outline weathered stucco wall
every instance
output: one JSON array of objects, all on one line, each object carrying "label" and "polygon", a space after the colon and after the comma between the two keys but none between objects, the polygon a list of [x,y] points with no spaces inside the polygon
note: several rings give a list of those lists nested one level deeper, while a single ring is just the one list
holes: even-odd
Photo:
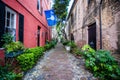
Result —
[{"label": "weathered stucco wall", "polygon": [[[88,43],[88,26],[94,23],[96,23],[96,41],[97,41],[96,43],[97,49],[100,49],[100,24],[99,11],[99,7],[100,5],[98,0],[90,0],[92,1],[88,3],[87,0],[78,0],[76,4],[71,13],[73,16],[74,17],[71,19],[75,19],[73,23],[74,23],[73,26],[71,30],[73,33],[75,41],[78,45],[78,46],[82,47],[83,45]],[[120,6],[120,1],[118,0],[103,0],[102,5],[101,15],[102,27],[102,45],[103,49],[111,50],[111,51],[115,52],[120,50],[120,8],[119,4]]]}]

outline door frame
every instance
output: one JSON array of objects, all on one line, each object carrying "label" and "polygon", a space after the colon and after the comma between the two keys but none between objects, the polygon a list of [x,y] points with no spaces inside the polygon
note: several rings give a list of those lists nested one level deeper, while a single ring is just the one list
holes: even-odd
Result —
[{"label": "door frame", "polygon": [[[88,26],[88,43],[92,48],[96,50],[97,48],[97,33],[96,22]],[[90,31],[91,29],[91,33]],[[93,43],[92,44],[92,42],[93,42]]]},{"label": "door frame", "polygon": [[37,28],[37,46],[40,46],[40,29],[41,29],[39,25]]}]

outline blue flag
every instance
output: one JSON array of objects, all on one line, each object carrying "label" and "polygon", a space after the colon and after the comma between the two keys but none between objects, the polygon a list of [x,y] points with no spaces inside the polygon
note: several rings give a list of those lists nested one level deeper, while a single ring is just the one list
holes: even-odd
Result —
[{"label": "blue flag", "polygon": [[56,24],[57,20],[56,22],[56,17],[54,11],[55,10],[49,10],[45,11],[45,13],[46,17],[48,25],[48,26],[52,26]]}]

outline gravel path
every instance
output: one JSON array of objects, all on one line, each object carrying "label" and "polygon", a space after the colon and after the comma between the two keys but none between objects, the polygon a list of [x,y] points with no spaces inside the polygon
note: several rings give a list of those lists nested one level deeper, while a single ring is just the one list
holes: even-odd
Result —
[{"label": "gravel path", "polygon": [[80,58],[78,59],[71,54],[67,52],[66,51],[63,47],[62,44],[57,44],[55,48],[45,53],[44,57],[38,61],[38,62],[35,67],[28,71],[24,77],[23,80],[97,80],[97,79],[93,77],[91,73],[87,72],[89,71],[85,69],[84,63],[84,59],[82,58]]}]

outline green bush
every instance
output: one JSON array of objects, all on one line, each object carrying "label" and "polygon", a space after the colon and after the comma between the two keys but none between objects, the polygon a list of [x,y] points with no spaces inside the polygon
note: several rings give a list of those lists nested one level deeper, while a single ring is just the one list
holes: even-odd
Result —
[{"label": "green bush", "polygon": [[95,53],[95,50],[93,49],[87,44],[88,45],[84,45],[82,48],[83,51],[88,51],[94,53]]},{"label": "green bush", "polygon": [[35,63],[34,54],[35,53],[26,53],[22,54],[16,58],[19,63],[22,70],[25,71],[32,68]]},{"label": "green bush", "polygon": [[72,53],[79,56],[80,55],[82,54],[81,50],[78,48],[72,48],[71,53]]},{"label": "green bush", "polygon": [[95,69],[94,68],[91,70],[95,70],[92,72],[94,72],[94,75],[100,77],[102,79],[110,80],[110,79],[114,80],[113,79],[115,80],[118,79],[116,80],[120,79],[120,66],[119,68],[118,64],[112,56],[111,56],[109,51],[103,50],[98,50],[97,52],[96,50],[95,60],[96,58],[95,62],[95,66],[93,66],[97,68]]},{"label": "green bush", "polygon": [[0,40],[5,44],[3,46],[12,42],[13,42],[13,37],[10,33],[6,33],[2,35],[2,39]]},{"label": "green bush", "polygon": [[8,44],[4,45],[4,47],[7,53],[12,52],[16,52],[22,50],[24,50],[24,47],[22,43],[18,41],[16,42],[12,42]]},{"label": "green bush", "polygon": [[51,44],[49,43],[50,44],[46,44],[44,47],[45,51],[50,49],[51,48]]},{"label": "green bush", "polygon": [[43,47],[39,47],[31,48],[25,50],[24,53],[17,57],[17,61],[18,61],[20,65],[22,70],[25,71],[33,67],[33,66],[42,55],[43,57],[43,52],[46,50],[48,50],[53,47],[54,43],[55,42],[49,42],[49,44],[47,44]]},{"label": "green bush", "polygon": [[43,55],[44,49],[43,47],[37,47],[35,48],[30,48],[25,51],[25,53],[33,53],[34,55],[34,57],[36,61]]},{"label": "green bush", "polygon": [[71,41],[70,45],[72,49],[73,48],[77,48],[77,44],[76,46],[75,42]]},{"label": "green bush", "polygon": [[[82,53],[85,59],[85,66],[90,70],[91,70],[92,73],[93,71],[93,75],[99,78],[101,79],[99,80],[116,80],[120,79],[120,66],[119,68],[118,64],[112,56],[111,56],[109,51],[103,50],[99,50],[95,52],[94,52],[93,48],[92,50],[89,46],[82,48],[82,49],[86,51],[82,51],[84,52]],[[86,47],[88,49],[87,51],[86,49]],[[89,47],[89,49],[88,48]]]},{"label": "green bush", "polygon": [[45,51],[55,47],[55,46],[57,42],[56,40],[51,40],[53,41],[47,42],[47,43],[44,47]]},{"label": "green bush", "polygon": [[1,65],[0,67],[0,80],[15,80],[15,79],[17,76],[18,75],[13,72],[8,70],[8,66],[2,67]]},{"label": "green bush", "polygon": [[70,41],[67,40],[65,41],[62,42],[63,45],[67,45]]},{"label": "green bush", "polygon": [[32,48],[26,49],[24,53],[17,57],[17,61],[18,61],[20,65],[22,70],[25,71],[33,67],[34,65],[41,56],[43,56],[44,48],[42,47],[34,47],[36,48]]},{"label": "green bush", "polygon": [[57,41],[53,39],[50,43],[51,43],[51,47],[55,47],[55,46],[57,43]]}]

